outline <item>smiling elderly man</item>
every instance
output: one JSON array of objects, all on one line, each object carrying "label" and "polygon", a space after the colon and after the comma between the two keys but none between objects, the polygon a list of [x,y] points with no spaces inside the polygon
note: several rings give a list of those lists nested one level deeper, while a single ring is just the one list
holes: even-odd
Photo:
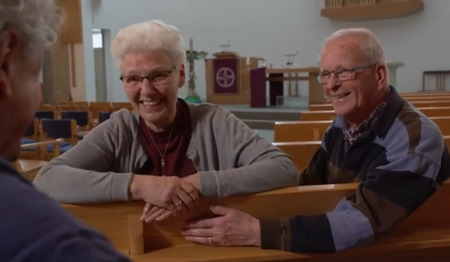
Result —
[{"label": "smiling elderly man", "polygon": [[[264,248],[275,248],[298,252],[335,252],[369,244],[380,234],[389,230],[420,206],[439,186],[449,175],[449,156],[441,133],[436,125],[417,109],[400,97],[394,88],[388,85],[388,74],[382,47],[371,32],[366,29],[358,28],[337,31],[325,40],[321,58],[321,68],[319,79],[338,116],[324,135],[321,148],[316,152],[300,179],[300,185],[360,182],[355,194],[341,200],[331,212],[315,216],[299,216],[269,220],[259,220],[239,211],[219,206],[210,207],[212,211],[218,215],[216,218],[200,220],[187,224],[183,233],[188,240],[203,244],[226,245],[252,245]],[[303,201],[297,199],[291,201]]]}]

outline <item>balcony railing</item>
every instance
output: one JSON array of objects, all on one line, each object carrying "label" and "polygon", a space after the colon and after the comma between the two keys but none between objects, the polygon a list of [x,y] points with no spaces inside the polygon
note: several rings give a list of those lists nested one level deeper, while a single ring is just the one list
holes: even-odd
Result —
[{"label": "balcony railing", "polygon": [[321,11],[321,16],[337,20],[357,20],[378,19],[398,17],[406,16],[422,10],[424,5],[422,0],[325,0],[325,6]]}]

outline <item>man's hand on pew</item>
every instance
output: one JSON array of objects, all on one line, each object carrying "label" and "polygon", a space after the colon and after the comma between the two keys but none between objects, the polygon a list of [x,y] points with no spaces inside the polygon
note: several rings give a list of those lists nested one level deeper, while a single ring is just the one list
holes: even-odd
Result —
[{"label": "man's hand on pew", "polygon": [[[184,211],[185,209],[189,210],[193,208],[199,197],[199,192],[197,188],[190,183],[176,176],[163,176],[165,177],[142,175],[135,174],[130,184],[129,191],[132,200],[142,200],[151,205],[150,207],[146,205],[147,209],[144,209],[143,214],[147,214],[151,211],[153,206],[155,206],[170,211],[175,214],[175,213]],[[156,208],[154,208],[152,212],[156,212]]]},{"label": "man's hand on pew", "polygon": [[260,224],[259,220],[241,211],[234,209],[221,206],[210,206],[210,209],[217,217],[196,220],[188,223],[184,226],[182,233],[186,240],[205,245],[224,246],[261,246],[260,231]]}]

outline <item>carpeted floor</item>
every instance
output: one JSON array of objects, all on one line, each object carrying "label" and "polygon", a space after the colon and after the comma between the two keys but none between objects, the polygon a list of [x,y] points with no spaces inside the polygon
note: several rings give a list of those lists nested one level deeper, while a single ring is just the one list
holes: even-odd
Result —
[{"label": "carpeted floor", "polygon": [[263,137],[272,143],[274,136],[273,127],[275,122],[280,121],[295,121],[300,119],[301,111],[308,110],[308,97],[285,97],[282,105],[259,108],[251,108],[249,104],[229,105],[221,105],[241,119],[250,127],[254,129]]}]

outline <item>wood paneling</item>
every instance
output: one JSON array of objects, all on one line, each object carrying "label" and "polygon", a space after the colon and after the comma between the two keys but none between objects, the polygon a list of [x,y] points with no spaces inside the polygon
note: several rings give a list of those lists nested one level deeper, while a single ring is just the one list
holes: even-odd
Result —
[{"label": "wood paneling", "polygon": [[60,0],[60,4],[65,14],[65,19],[60,31],[59,37],[59,41],[65,44],[82,43],[82,29],[81,8],[79,0]]}]

